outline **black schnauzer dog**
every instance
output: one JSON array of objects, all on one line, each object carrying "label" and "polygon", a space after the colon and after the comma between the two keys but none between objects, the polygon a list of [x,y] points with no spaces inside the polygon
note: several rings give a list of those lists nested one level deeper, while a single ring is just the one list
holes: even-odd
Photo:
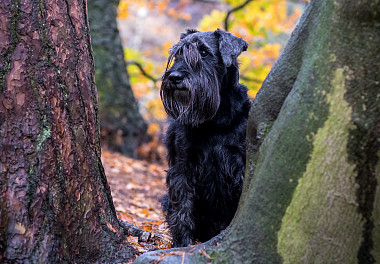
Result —
[{"label": "black schnauzer dog", "polygon": [[247,94],[247,88],[239,82],[239,77],[237,57],[248,48],[248,43],[242,39],[219,29],[214,32],[199,32],[195,30],[189,30],[181,35],[180,41],[172,48],[168,61],[167,69],[163,76],[161,91],[161,98],[166,111],[171,118],[165,141],[168,152],[168,161],[169,167],[166,181],[169,193],[163,197],[161,201],[172,236],[174,246],[186,246],[193,243],[197,240],[202,242],[210,239],[228,226],[235,214],[241,193],[245,168],[245,149],[246,127],[250,104]]}]

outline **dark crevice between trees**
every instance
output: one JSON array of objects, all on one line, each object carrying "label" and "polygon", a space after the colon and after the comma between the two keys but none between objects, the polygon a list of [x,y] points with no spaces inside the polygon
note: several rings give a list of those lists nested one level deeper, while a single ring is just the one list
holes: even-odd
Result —
[{"label": "dark crevice between trees", "polygon": [[372,216],[374,208],[376,189],[379,184],[376,179],[376,166],[379,161],[377,154],[380,149],[380,143],[377,138],[380,138],[380,118],[377,118],[376,126],[369,131],[363,129],[358,126],[350,131],[350,136],[351,140],[348,144],[348,150],[350,161],[355,164],[357,173],[356,182],[358,183],[359,187],[356,194],[358,203],[358,211],[362,216],[364,220],[364,227],[362,233],[362,237],[363,239],[358,252],[358,259],[359,263],[375,263],[375,260],[371,253],[374,246],[373,235],[374,224]]},{"label": "dark crevice between trees", "polygon": [[[371,65],[367,64],[362,64],[362,61],[378,60],[380,52],[380,48],[378,44],[380,40],[379,28],[379,3],[374,3],[377,1],[365,1],[354,8],[347,8],[343,10],[346,20],[353,24],[350,28],[359,29],[347,48],[355,47],[364,47],[356,54],[352,54],[350,58],[355,66],[354,73],[354,77],[348,81],[348,87],[344,98],[349,103],[352,108],[352,120],[353,126],[349,132],[349,141],[347,145],[347,152],[349,156],[349,162],[355,165],[357,189],[356,193],[356,197],[358,204],[358,212],[362,217],[363,221],[362,240],[357,256],[358,263],[375,263],[376,261],[373,255],[373,251],[375,244],[374,230],[377,219],[373,217],[376,192],[380,183],[377,181],[376,168],[380,161],[378,155],[380,148],[380,118],[379,89],[378,81],[380,78],[379,68],[378,64]],[[337,58],[346,56],[337,54]]]}]

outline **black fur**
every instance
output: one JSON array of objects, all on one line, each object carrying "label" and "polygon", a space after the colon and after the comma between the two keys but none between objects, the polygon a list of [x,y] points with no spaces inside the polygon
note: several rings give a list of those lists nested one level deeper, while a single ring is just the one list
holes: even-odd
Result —
[{"label": "black fur", "polygon": [[168,194],[163,197],[161,201],[172,236],[174,246],[186,246],[193,243],[197,240],[203,242],[218,234],[222,230],[228,226],[236,211],[243,183],[245,166],[245,148],[246,126],[250,104],[245,86],[239,83],[238,63],[237,58],[241,52],[246,50],[248,44],[242,39],[218,29],[214,32],[199,32],[195,30],[189,30],[181,35],[180,41],[172,48],[161,89],[161,97],[166,111],[171,118],[165,141],[168,151],[168,158],[169,168],[167,172],[167,180]]}]

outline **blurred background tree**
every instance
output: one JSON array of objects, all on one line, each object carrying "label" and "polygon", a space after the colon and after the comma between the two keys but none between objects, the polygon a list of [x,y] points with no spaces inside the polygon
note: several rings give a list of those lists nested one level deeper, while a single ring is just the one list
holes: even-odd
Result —
[{"label": "blurred background tree", "polygon": [[126,66],[122,44],[117,26],[116,17],[119,1],[115,0],[111,1],[107,0],[92,0],[88,2],[88,10],[93,50],[95,59],[96,68],[95,79],[99,97],[100,119],[102,146],[114,151],[118,151],[130,157],[137,157],[137,149],[146,138],[146,132],[147,126],[139,111],[139,108],[132,91]]}]

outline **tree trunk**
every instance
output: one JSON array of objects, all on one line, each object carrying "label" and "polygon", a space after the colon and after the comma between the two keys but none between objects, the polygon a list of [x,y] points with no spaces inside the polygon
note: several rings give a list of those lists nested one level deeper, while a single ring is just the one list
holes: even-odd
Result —
[{"label": "tree trunk", "polygon": [[96,67],[95,79],[99,95],[100,125],[102,139],[102,143],[111,150],[118,151],[131,157],[137,157],[137,148],[147,137],[146,131],[147,127],[145,122],[140,114],[138,106],[132,91],[126,66],[122,44],[117,25],[116,19],[118,0],[92,0],[88,2],[89,19],[91,30],[91,35]]},{"label": "tree trunk", "polygon": [[87,17],[86,1],[65,1],[55,0],[37,1],[1,0],[0,5],[1,20],[0,29],[0,207],[0,263],[90,263],[94,262],[111,263],[132,258],[134,250],[124,242],[124,229],[117,220],[110,192],[100,159],[100,151],[97,98],[96,88],[94,82],[94,68]]},{"label": "tree trunk", "polygon": [[[215,238],[194,248],[183,249],[187,252],[184,257],[182,251],[174,252],[165,259],[166,263],[175,263],[185,257],[185,263],[195,262],[204,263],[211,262],[201,249],[205,250],[214,263],[380,263],[380,44],[380,0],[354,0],[338,1],[316,0],[310,2],[285,49],[266,79],[252,105],[247,132],[247,167],[244,188],[237,213],[229,228]],[[136,263],[159,258],[161,252],[153,252],[138,258]]]}]

